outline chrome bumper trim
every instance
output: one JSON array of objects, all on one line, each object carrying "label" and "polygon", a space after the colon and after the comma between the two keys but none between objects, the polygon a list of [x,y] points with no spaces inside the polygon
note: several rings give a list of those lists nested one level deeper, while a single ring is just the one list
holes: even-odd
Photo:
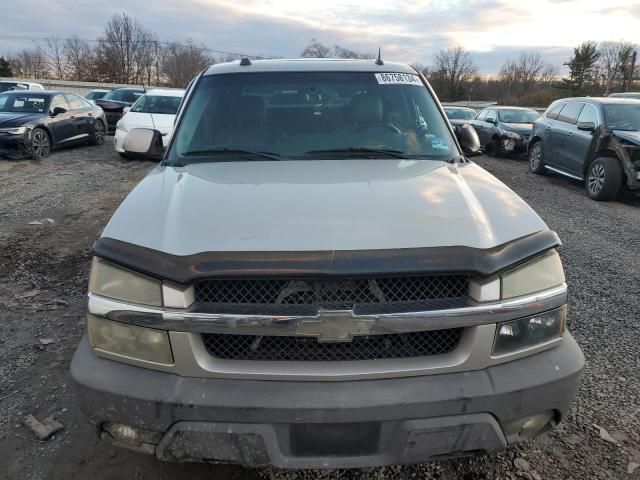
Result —
[{"label": "chrome bumper trim", "polygon": [[363,335],[398,333],[485,325],[535,314],[565,305],[567,301],[567,285],[563,284],[557,287],[530,295],[497,302],[481,303],[474,302],[472,306],[452,309],[369,315],[354,315],[351,311],[323,312],[313,316],[278,316],[218,314],[189,312],[184,310],[152,308],[118,301],[89,293],[89,313],[122,322],[172,331],[208,333],[227,333],[270,336],[285,335],[319,336],[314,328],[308,328],[319,322],[339,317],[341,323],[352,324],[351,335]]}]

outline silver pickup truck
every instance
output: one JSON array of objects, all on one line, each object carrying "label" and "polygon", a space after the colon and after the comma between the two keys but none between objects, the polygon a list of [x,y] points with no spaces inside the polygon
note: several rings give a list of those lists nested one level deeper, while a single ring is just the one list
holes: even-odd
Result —
[{"label": "silver pickup truck", "polygon": [[84,411],[105,440],[170,461],[205,461],[288,468],[368,467],[491,452],[547,431],[561,421],[575,395],[583,367],[583,354],[566,328],[567,287],[557,248],[561,241],[520,197],[469,159],[479,150],[478,138],[468,126],[456,138],[433,91],[424,78],[410,66],[376,60],[245,60],[211,66],[191,83],[179,111],[172,140],[164,154],[160,132],[148,129],[131,129],[124,146],[127,153],[162,160],[129,195],[94,245],[89,290],[87,331],[70,365]]}]

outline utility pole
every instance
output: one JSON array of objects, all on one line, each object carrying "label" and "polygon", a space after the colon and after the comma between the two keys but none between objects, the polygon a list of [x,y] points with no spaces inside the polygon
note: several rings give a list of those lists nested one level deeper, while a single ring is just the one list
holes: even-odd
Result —
[{"label": "utility pole", "polygon": [[155,44],[155,59],[156,79],[156,87],[159,87],[159,53],[158,42],[156,39]]},{"label": "utility pole", "polygon": [[637,53],[635,50],[632,55],[630,68],[628,76],[628,79],[625,92],[629,92],[630,91],[633,83],[633,77],[635,70],[636,59]]}]

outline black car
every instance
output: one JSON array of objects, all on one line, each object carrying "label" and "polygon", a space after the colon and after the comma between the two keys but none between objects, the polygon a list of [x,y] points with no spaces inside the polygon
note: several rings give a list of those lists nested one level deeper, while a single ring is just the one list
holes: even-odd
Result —
[{"label": "black car", "polygon": [[117,88],[109,92],[101,98],[95,100],[96,105],[100,107],[104,110],[107,120],[108,130],[110,133],[115,131],[117,123],[123,115],[123,110],[127,107],[131,107],[140,96],[144,95],[145,91],[143,88]]},{"label": "black car", "polygon": [[584,182],[587,195],[592,199],[605,201],[614,199],[623,184],[630,190],[640,190],[640,101],[613,97],[601,98],[587,97],[562,99],[552,103],[541,118],[535,122],[529,148],[529,168],[532,173],[541,174],[552,171]]},{"label": "black car", "polygon": [[102,110],[76,94],[39,90],[0,92],[0,154],[12,158],[31,157],[35,159],[42,159],[48,157],[52,149],[66,146],[82,141],[95,145],[103,143],[106,129],[106,119]]},{"label": "black car", "polygon": [[481,144],[486,150],[488,154],[493,156],[526,153],[533,123],[539,116],[539,113],[531,109],[516,107],[494,106],[482,110],[475,118],[469,122],[475,129],[480,139]]},{"label": "black car", "polygon": [[452,126],[462,125],[468,123],[475,118],[477,113],[474,109],[466,107],[450,106],[443,106],[443,109],[448,119]]}]

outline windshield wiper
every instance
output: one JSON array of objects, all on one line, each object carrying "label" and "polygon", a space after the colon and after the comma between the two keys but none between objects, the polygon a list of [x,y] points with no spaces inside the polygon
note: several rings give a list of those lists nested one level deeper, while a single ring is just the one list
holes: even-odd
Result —
[{"label": "windshield wiper", "polygon": [[411,157],[406,156],[402,151],[390,149],[359,148],[339,148],[335,149],[315,150],[304,151],[303,155],[326,154],[372,154],[385,155],[392,158],[406,159]]},{"label": "windshield wiper", "polygon": [[276,153],[259,151],[249,149],[237,148],[228,148],[214,148],[188,151],[182,154],[182,156],[203,156],[208,155],[239,154],[246,154],[252,156],[266,158],[272,160],[279,161],[284,160],[282,156]]}]

